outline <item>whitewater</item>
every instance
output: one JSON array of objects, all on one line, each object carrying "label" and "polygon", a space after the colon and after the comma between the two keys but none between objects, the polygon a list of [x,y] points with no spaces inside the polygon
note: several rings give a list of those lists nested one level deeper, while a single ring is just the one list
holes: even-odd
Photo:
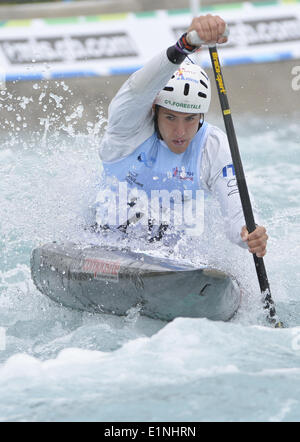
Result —
[{"label": "whitewater", "polygon": [[[97,122],[88,123],[85,132],[76,130],[76,123],[86,111],[79,104],[58,123],[55,116],[64,111],[64,95],[69,91],[63,81],[56,85],[56,94],[46,95],[41,84],[33,84],[33,89],[40,89],[40,103],[41,109],[40,130],[32,131],[26,119],[26,111],[35,104],[29,97],[13,97],[6,90],[0,93],[0,106],[10,111],[11,119],[1,120],[0,174],[0,421],[49,421],[154,422],[253,421],[260,422],[297,421],[300,417],[300,249],[299,245],[300,225],[299,210],[300,172],[299,149],[300,136],[298,118],[283,119],[275,116],[267,125],[263,118],[253,114],[233,116],[248,185],[260,218],[268,230],[269,240],[265,263],[278,315],[287,327],[283,329],[274,329],[266,322],[252,256],[231,243],[225,238],[223,221],[213,201],[206,215],[206,235],[197,243],[182,239],[174,248],[172,254],[194,263],[207,262],[232,273],[240,282],[243,289],[242,304],[236,316],[228,323],[198,319],[180,318],[168,323],[144,317],[138,308],[133,308],[123,317],[74,311],[52,302],[35,288],[30,276],[30,255],[33,248],[46,242],[67,240],[93,243],[114,242],[112,238],[93,235],[86,227],[92,223],[92,205],[98,189],[101,166],[97,151],[106,121],[102,114]],[[137,250],[148,250],[148,246],[137,240],[129,244]],[[164,256],[171,251],[157,245],[152,252]],[[223,128],[222,121],[212,114],[207,120]],[[49,98],[56,111],[53,115],[46,110]]]}]

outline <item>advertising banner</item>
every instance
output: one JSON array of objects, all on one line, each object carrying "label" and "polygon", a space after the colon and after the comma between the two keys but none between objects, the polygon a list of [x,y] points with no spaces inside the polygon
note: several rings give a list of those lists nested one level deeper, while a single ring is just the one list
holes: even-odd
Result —
[{"label": "advertising banner", "polygon": [[[29,79],[64,78],[75,76],[106,76],[132,73],[158,52],[175,43],[178,38],[187,28],[192,18],[190,10],[160,10],[141,13],[127,13],[80,17],[22,20],[12,20],[0,22],[0,66],[1,78],[5,77],[6,81]],[[228,23],[230,30],[229,42],[219,47],[220,57],[224,65],[277,61],[300,58],[300,0],[284,2],[275,1],[264,3],[237,3],[212,6],[200,10],[198,15],[208,13],[220,15]],[[204,47],[199,56],[204,68],[210,65],[208,52]]]}]

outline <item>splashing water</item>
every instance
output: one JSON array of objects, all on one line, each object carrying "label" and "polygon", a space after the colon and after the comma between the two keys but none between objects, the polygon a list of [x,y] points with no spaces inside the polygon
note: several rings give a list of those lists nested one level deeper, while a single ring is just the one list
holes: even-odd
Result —
[{"label": "splashing water", "polygon": [[[38,94],[38,101],[1,91],[0,105],[6,116],[2,121],[2,141],[0,149],[0,254],[0,421],[219,421],[291,421],[299,419],[300,371],[299,232],[300,228],[298,198],[300,188],[299,131],[296,121],[282,127],[274,120],[273,128],[266,128],[262,121],[250,115],[235,122],[248,184],[270,238],[265,262],[278,314],[288,327],[282,330],[271,329],[266,323],[252,257],[245,251],[229,243],[225,236],[221,217],[213,202],[207,212],[206,235],[198,245],[183,237],[172,251],[178,257],[195,263],[205,261],[236,275],[243,287],[244,294],[240,311],[230,323],[213,322],[203,319],[177,319],[169,324],[140,316],[139,308],[131,309],[124,318],[111,315],[96,315],[70,310],[54,303],[37,291],[31,280],[29,262],[31,250],[37,245],[51,241],[112,242],[113,238],[97,237],[83,228],[92,223],[91,207],[97,191],[100,167],[97,151],[105,120],[100,112],[96,123],[87,122],[84,131],[78,130],[78,123],[86,112],[81,103],[76,103],[67,109],[68,97],[74,102],[73,93],[64,82],[57,82],[54,94],[46,85],[34,84],[32,89]],[[28,114],[34,105],[39,107],[40,130],[31,131]],[[130,237],[121,241],[137,250],[147,250],[148,246]],[[168,251],[158,244],[152,253],[165,255]]]}]

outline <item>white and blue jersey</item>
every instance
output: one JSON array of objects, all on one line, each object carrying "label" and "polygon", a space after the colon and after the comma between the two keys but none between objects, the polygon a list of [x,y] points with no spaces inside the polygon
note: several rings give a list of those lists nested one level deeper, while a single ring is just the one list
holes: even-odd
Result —
[{"label": "white and blue jersey", "polygon": [[[198,192],[202,192],[202,196],[209,192],[215,195],[219,201],[225,224],[225,229],[229,239],[243,247],[248,247],[241,239],[240,234],[242,227],[245,223],[226,133],[205,122],[184,153],[178,154],[172,152],[163,141],[159,139],[154,128],[152,105],[157,94],[165,86],[177,67],[169,61],[164,51],[151,60],[140,70],[136,72],[126,81],[112,101],[109,107],[108,124],[99,151],[104,170],[103,183],[96,202],[96,219],[99,224],[103,219],[104,202],[113,198],[111,192],[108,198],[104,198],[103,190],[108,191],[119,192],[117,199],[121,200],[120,193],[131,211],[131,201],[134,205],[140,199],[137,207],[142,214],[141,219],[149,219],[149,198],[154,201],[158,192],[172,194],[171,211],[181,202],[194,202]],[[128,216],[124,207],[116,218],[113,208],[108,217],[109,224],[113,225],[122,224]],[[175,210],[176,214],[168,218],[168,223],[176,220],[179,212]],[[160,209],[164,210],[163,205],[160,198]],[[156,213],[158,222],[162,221]],[[155,218],[152,211],[150,217]]]},{"label": "white and blue jersey", "polygon": [[174,154],[163,141],[159,139],[156,132],[124,159],[108,162],[103,161],[103,165],[106,176],[116,177],[120,182],[127,182],[129,187],[137,187],[146,192],[149,198],[153,190],[166,190],[170,192],[177,189],[180,191],[187,190],[195,191],[202,187],[200,176],[200,168],[203,149],[206,139],[207,125],[205,122],[186,150],[186,151],[180,154]]}]

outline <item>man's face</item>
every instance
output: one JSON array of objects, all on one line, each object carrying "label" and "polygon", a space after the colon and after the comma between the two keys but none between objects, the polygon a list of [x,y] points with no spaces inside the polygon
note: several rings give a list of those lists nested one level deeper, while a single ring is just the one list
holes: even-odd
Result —
[{"label": "man's face", "polygon": [[171,151],[177,154],[181,154],[185,151],[196,134],[198,130],[201,114],[196,114],[184,113],[175,111],[160,107],[158,113],[158,128],[163,139]]}]

